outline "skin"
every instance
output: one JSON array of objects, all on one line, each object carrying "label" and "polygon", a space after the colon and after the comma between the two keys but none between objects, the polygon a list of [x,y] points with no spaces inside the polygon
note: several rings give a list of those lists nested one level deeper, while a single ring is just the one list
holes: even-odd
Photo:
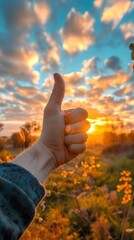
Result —
[{"label": "skin", "polygon": [[65,84],[63,79],[60,74],[56,73],[55,72],[54,77],[55,83],[49,100],[44,110],[43,119],[42,131],[40,136],[37,142],[31,147],[16,158],[11,162],[19,165],[23,167],[32,173],[40,182],[44,183],[52,171],[63,164],[68,162],[84,151],[86,148],[86,142],[88,136],[86,132],[89,128],[90,124],[87,120],[88,115],[87,111],[82,108],[70,109],[63,111],[61,109],[62,102],[64,97],[65,89]]}]

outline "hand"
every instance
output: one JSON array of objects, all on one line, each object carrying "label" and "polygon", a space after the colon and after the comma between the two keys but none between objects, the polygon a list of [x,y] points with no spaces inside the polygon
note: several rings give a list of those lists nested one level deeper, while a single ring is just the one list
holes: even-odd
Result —
[{"label": "hand", "polygon": [[37,142],[28,149],[21,154],[16,157],[11,163],[17,164],[30,172],[41,182],[44,183],[47,179],[51,172],[59,166],[69,161],[80,153],[84,151],[86,147],[85,143],[87,139],[87,135],[86,131],[87,131],[89,127],[89,123],[86,119],[88,115],[84,109],[80,108],[72,109],[64,111],[61,110],[61,106],[64,95],[65,89],[64,81],[58,73],[54,74],[55,84],[51,96],[47,105],[44,111],[42,132]]},{"label": "hand", "polygon": [[42,155],[43,153],[43,148],[48,150],[53,157],[53,162],[49,163],[53,165],[53,170],[59,166],[69,161],[76,156],[81,153],[87,148],[85,143],[88,137],[86,132],[89,128],[89,123],[86,119],[88,115],[87,111],[81,108],[72,109],[65,111],[61,111],[61,106],[65,91],[65,86],[64,81],[60,74],[56,73],[55,72],[54,77],[55,82],[53,90],[48,103],[44,111],[43,123],[42,132],[40,137],[38,143],[42,149]]}]

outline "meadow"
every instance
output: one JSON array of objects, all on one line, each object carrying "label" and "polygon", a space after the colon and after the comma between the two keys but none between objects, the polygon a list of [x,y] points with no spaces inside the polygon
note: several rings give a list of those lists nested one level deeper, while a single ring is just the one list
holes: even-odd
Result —
[{"label": "meadow", "polygon": [[[115,152],[115,146],[112,146],[113,152],[111,153],[108,146],[104,151],[104,146],[100,145],[88,145],[86,151],[71,162],[62,166],[58,169],[50,176],[45,185],[46,191],[46,195],[38,208],[34,219],[27,230],[22,237],[21,240],[32,240],[34,235],[34,240],[116,240],[134,240],[134,209],[132,191],[133,193],[134,179],[131,177],[134,176],[134,157],[133,146],[129,147],[129,150],[120,151],[119,153]],[[21,149],[18,150],[13,148],[9,150],[3,150],[3,156],[5,153],[5,161],[10,161],[10,159],[18,153]],[[2,155],[2,150],[0,154]]]}]

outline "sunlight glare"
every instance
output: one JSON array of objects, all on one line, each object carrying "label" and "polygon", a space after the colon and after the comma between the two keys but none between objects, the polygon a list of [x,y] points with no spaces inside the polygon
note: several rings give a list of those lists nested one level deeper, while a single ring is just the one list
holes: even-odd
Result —
[{"label": "sunlight glare", "polygon": [[86,132],[89,133],[93,133],[95,130],[95,125],[93,124],[92,123],[88,131]]}]

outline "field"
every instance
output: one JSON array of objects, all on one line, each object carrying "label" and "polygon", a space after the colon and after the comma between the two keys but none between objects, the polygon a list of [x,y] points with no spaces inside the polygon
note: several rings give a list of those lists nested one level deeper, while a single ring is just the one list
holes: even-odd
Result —
[{"label": "field", "polygon": [[[52,173],[45,185],[46,191],[46,195],[39,206],[36,212],[35,218],[21,238],[21,240],[32,240],[34,235],[34,240],[115,240],[134,240],[134,206],[133,202],[134,170],[134,148],[133,144],[118,145],[109,145],[104,150],[104,145],[96,145],[93,146],[89,145],[86,151],[71,162],[62,166]],[[11,147],[0,151],[0,159],[3,161],[10,161],[24,149],[20,148],[16,148],[9,146]]]},{"label": "field", "polygon": [[118,154],[111,154],[103,155],[101,147],[94,147],[89,149],[87,148],[86,152],[67,165],[61,167],[52,174],[45,185],[46,191],[46,196],[43,200],[38,209],[34,220],[25,233],[22,238],[22,240],[30,240],[34,238],[36,240],[115,240],[134,240],[134,208],[132,200],[132,191],[134,184],[134,179],[131,178],[134,176],[134,161],[132,154],[126,152]]}]

